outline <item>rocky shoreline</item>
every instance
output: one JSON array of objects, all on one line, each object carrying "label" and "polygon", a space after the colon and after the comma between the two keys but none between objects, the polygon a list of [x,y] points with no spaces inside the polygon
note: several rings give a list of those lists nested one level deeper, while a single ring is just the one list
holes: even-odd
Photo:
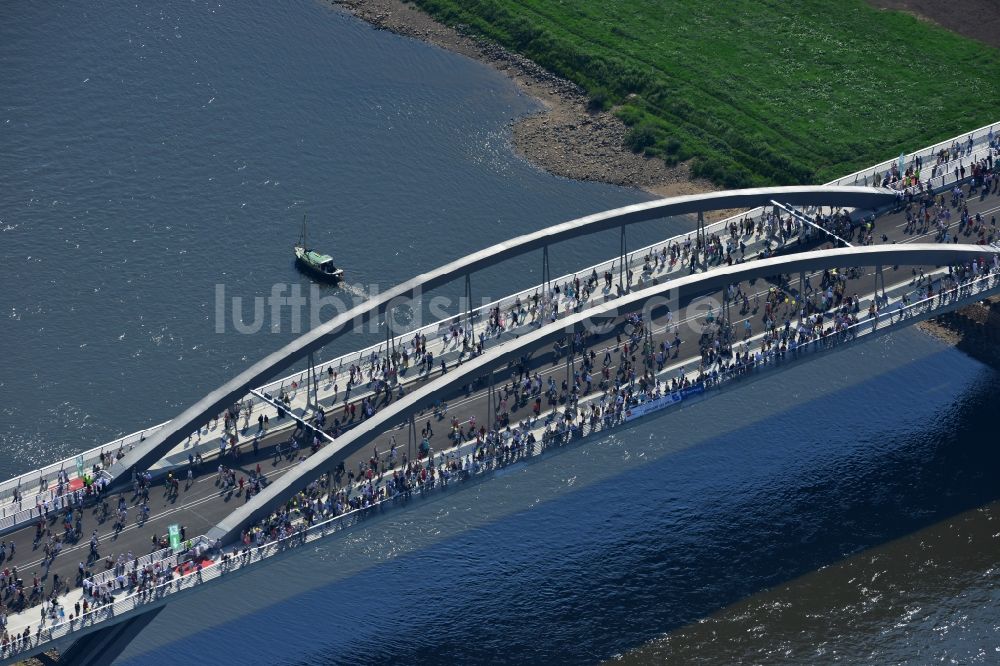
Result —
[{"label": "rocky shoreline", "polygon": [[642,157],[622,146],[627,127],[609,111],[593,113],[587,109],[588,98],[578,86],[545,70],[532,61],[491,42],[458,31],[442,24],[415,7],[400,0],[330,0],[334,5],[342,7],[377,28],[422,40],[485,63],[508,76],[525,92],[539,100],[545,107],[544,111],[518,120],[512,125],[512,140],[515,151],[532,163],[553,174],[575,180],[594,181],[641,189],[660,196],[673,196],[719,189],[707,180],[691,179],[687,164],[669,167],[660,159]]},{"label": "rocky shoreline", "polygon": [[917,326],[931,335],[947,343],[952,344],[971,357],[995,369],[1000,370],[1000,297],[992,297],[986,300],[950,313],[919,323]]}]

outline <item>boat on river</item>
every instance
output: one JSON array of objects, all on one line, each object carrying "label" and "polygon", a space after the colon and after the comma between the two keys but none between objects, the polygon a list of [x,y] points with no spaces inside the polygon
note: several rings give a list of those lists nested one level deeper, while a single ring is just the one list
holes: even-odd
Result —
[{"label": "boat on river", "polygon": [[306,224],[304,218],[302,231],[299,241],[294,247],[295,261],[298,268],[309,276],[322,281],[333,283],[339,283],[343,278],[343,270],[335,266],[333,257],[309,248],[307,243]]}]

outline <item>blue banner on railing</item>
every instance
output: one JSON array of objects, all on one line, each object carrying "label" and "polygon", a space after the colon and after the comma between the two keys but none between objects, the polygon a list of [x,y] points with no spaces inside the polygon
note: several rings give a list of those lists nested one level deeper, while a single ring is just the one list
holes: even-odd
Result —
[{"label": "blue banner on railing", "polygon": [[630,421],[641,417],[645,415],[668,407],[681,401],[683,396],[679,393],[669,393],[662,396],[636,405],[630,408],[625,411],[625,421]]},{"label": "blue banner on railing", "polygon": [[697,384],[681,389],[681,397],[688,397],[690,396],[704,393],[705,389],[702,384]]}]

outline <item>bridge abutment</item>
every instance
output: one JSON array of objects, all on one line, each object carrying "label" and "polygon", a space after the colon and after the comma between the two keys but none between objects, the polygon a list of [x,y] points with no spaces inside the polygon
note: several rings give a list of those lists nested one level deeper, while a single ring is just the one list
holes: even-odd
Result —
[{"label": "bridge abutment", "polygon": [[77,640],[56,659],[46,657],[46,663],[62,666],[109,666],[153,619],[163,610],[163,606],[158,606],[142,614],[125,621],[90,633]]}]

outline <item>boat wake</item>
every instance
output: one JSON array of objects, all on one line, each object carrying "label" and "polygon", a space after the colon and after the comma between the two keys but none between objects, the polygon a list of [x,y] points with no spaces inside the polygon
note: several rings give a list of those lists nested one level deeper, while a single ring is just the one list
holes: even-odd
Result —
[{"label": "boat wake", "polygon": [[354,284],[342,283],[340,288],[362,302],[370,300],[371,296],[361,284]]}]

